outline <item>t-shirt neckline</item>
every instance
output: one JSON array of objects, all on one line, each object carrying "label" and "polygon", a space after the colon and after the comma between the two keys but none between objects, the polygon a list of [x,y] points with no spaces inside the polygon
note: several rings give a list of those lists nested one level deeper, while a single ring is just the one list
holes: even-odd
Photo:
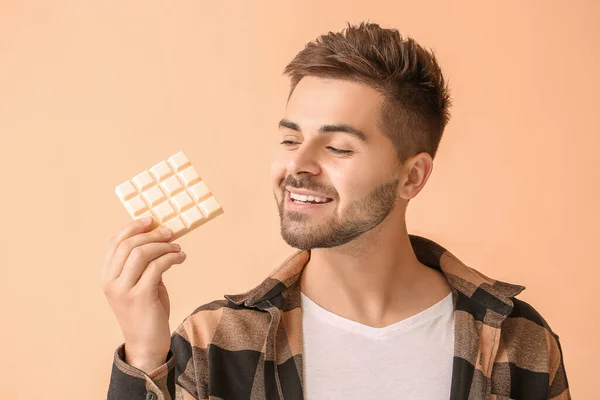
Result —
[{"label": "t-shirt neckline", "polygon": [[301,295],[303,312],[308,316],[312,316],[341,329],[368,337],[381,339],[410,329],[420,324],[441,316],[446,315],[453,311],[452,292],[438,302],[426,309],[416,314],[402,320],[383,327],[374,327],[357,322],[340,316],[320,306],[300,291]]}]

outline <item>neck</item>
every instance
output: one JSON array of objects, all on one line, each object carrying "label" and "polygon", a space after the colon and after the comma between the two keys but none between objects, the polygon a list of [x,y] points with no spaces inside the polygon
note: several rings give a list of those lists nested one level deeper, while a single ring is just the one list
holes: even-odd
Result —
[{"label": "neck", "polygon": [[372,326],[386,326],[427,308],[447,295],[451,289],[443,275],[419,262],[412,248],[403,216],[394,219],[392,213],[378,226],[364,235],[340,247],[311,250],[310,260],[304,268],[300,280],[301,291],[313,301],[322,307],[341,316]]}]

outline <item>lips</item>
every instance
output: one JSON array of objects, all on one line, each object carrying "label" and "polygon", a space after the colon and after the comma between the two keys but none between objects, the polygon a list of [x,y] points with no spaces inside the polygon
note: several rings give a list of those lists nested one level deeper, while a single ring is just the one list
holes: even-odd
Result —
[{"label": "lips", "polygon": [[291,193],[286,190],[285,201],[285,207],[291,210],[300,211],[305,211],[315,209],[322,208],[333,202],[332,200],[326,202],[320,203],[298,203],[294,201],[291,197]]},{"label": "lips", "polygon": [[331,200],[332,200],[332,198],[324,194],[307,190],[306,189],[298,188],[286,187],[285,189],[289,192],[300,195],[311,196],[325,198]]}]

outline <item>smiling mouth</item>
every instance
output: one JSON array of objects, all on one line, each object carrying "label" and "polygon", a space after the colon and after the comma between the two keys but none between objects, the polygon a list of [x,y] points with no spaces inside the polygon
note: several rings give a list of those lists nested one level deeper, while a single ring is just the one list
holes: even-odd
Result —
[{"label": "smiling mouth", "polygon": [[286,190],[288,200],[292,203],[302,205],[317,205],[326,204],[333,201],[334,199],[315,196],[311,196],[294,194]]}]

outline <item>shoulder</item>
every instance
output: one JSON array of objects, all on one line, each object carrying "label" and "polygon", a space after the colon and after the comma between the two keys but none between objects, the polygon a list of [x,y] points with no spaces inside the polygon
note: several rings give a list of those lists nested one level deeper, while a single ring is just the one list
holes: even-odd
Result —
[{"label": "shoulder", "polygon": [[519,328],[520,330],[531,331],[531,333],[540,333],[558,338],[558,336],[551,328],[548,322],[534,306],[526,301],[513,297],[511,299],[514,305],[513,309],[504,322],[504,324]]},{"label": "shoulder", "polygon": [[512,297],[514,307],[508,317],[502,322],[502,344],[509,360],[528,370],[549,372],[556,369],[561,357],[559,337],[551,328],[548,322],[535,307],[528,302]]},{"label": "shoulder", "polygon": [[226,350],[234,350],[243,349],[260,351],[270,319],[270,314],[257,309],[239,306],[225,299],[211,301],[198,307],[182,321],[174,333],[189,343],[190,346],[207,349],[210,344]]},{"label": "shoulder", "polygon": [[514,307],[511,313],[502,323],[499,349],[494,367],[496,389],[502,388],[505,377],[510,376],[510,389],[504,388],[503,393],[507,390],[511,393],[511,399],[516,393],[518,398],[530,398],[534,392],[540,394],[543,389],[543,398],[562,399],[570,399],[569,387],[565,369],[563,355],[558,334],[552,330],[545,318],[530,304],[522,300],[511,297]]}]

